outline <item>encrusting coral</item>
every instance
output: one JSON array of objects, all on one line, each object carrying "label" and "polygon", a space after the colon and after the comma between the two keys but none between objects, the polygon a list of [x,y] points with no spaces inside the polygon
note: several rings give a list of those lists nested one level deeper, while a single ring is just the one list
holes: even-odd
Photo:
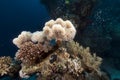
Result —
[{"label": "encrusting coral", "polygon": [[51,20],[47,22],[46,22],[45,26],[43,29],[43,31],[37,31],[33,33],[26,31],[22,32],[17,38],[13,39],[13,42],[19,49],[16,54],[15,59],[19,61],[21,61],[21,69],[19,72],[20,77],[23,78],[27,78],[31,75],[35,73],[37,73],[38,76],[37,80],[69,80],[67,79],[74,80],[108,80],[99,67],[100,67],[102,60],[102,58],[96,56],[96,54],[91,54],[89,48],[84,48],[76,42],[73,41],[74,38],[76,33],[76,30],[72,23],[68,20],[65,21],[60,18],[59,18],[55,20]]}]

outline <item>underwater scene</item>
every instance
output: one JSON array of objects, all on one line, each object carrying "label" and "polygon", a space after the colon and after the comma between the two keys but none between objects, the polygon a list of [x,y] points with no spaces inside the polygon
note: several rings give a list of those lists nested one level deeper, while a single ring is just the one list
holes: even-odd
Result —
[{"label": "underwater scene", "polygon": [[0,80],[120,80],[120,0],[0,0],[0,37],[1,35],[0,44]]}]

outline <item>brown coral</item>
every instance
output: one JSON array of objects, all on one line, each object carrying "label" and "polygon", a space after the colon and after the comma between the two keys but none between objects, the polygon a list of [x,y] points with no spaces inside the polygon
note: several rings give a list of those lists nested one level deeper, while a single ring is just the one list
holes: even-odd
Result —
[{"label": "brown coral", "polygon": [[29,42],[25,42],[20,48],[16,54],[16,58],[17,60],[21,60],[24,65],[32,65],[40,61],[40,57],[44,50],[43,49],[43,45],[42,47],[41,43],[35,44],[30,41]]},{"label": "brown coral", "polygon": [[7,57],[3,56],[5,57],[0,57],[0,76],[2,76],[8,74],[10,71],[11,66],[10,68],[10,66],[12,62],[12,59],[9,57]]}]

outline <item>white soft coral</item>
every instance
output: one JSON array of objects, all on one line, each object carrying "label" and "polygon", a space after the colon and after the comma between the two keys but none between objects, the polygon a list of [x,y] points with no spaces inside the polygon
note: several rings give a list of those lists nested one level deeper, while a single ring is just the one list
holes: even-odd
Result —
[{"label": "white soft coral", "polygon": [[56,21],[52,20],[48,21],[45,25],[45,27],[43,29],[44,34],[47,36],[47,39],[52,40],[52,39],[66,41],[73,40],[75,36],[76,32],[76,30],[72,23],[68,20],[66,21],[64,21],[60,18],[59,17]]},{"label": "white soft coral", "polygon": [[13,42],[19,49],[21,45],[25,42],[31,40],[32,33],[27,31],[22,31],[20,35],[16,38],[13,39]]},{"label": "white soft coral", "polygon": [[28,41],[37,42],[44,42],[45,40],[49,40],[47,41],[55,39],[57,41],[69,41],[74,39],[76,32],[76,30],[73,24],[68,20],[65,21],[60,18],[59,18],[55,20],[51,20],[45,23],[45,26],[43,27],[43,31],[37,31],[33,33],[26,31],[21,32],[21,33],[18,37],[13,39],[13,43],[19,48],[20,48],[20,46],[24,43]]}]

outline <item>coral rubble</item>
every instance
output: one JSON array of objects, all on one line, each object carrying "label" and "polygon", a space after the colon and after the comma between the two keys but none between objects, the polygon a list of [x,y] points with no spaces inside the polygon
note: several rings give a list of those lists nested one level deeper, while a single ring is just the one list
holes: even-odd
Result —
[{"label": "coral rubble", "polygon": [[47,22],[46,22],[45,26],[43,29],[43,31],[38,31],[33,33],[25,31],[21,33],[18,37],[18,38],[13,39],[13,42],[19,49],[16,54],[15,59],[19,61],[21,61],[21,69],[19,72],[20,77],[23,78],[29,78],[30,75],[34,74],[38,75],[38,80],[68,80],[69,78],[72,80],[109,80],[107,76],[100,70],[100,66],[102,62],[102,58],[98,57],[95,53],[93,54],[92,55],[88,47],[86,48],[83,47],[73,40],[75,36],[76,32],[76,30],[72,23],[68,20],[65,21],[60,18],[59,18],[55,20],[51,20]]}]

